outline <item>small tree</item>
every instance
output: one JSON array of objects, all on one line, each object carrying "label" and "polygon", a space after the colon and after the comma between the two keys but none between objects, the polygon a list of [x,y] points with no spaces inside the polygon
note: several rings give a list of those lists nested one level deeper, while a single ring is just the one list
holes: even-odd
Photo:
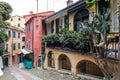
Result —
[{"label": "small tree", "polygon": [[109,19],[110,10],[108,9],[104,12],[102,13],[104,14],[97,13],[99,14],[94,14],[92,15],[93,19],[92,21],[87,21],[82,24],[84,24],[84,28],[83,28],[82,32],[85,32],[87,37],[85,37],[89,39],[90,46],[90,50],[92,51],[90,51],[95,60],[99,66],[99,67],[105,76],[113,76],[113,74],[109,67],[108,66],[105,55],[105,48],[107,45],[107,35],[109,31],[109,27],[111,23],[111,21]]},{"label": "small tree", "polygon": [[120,0],[118,0],[119,2],[119,18],[118,16],[119,20],[119,43],[118,47],[119,51],[119,58],[118,71],[116,73],[114,77],[114,80],[120,80]]},{"label": "small tree", "polygon": [[5,30],[9,24],[10,23],[4,22],[10,18],[10,15],[12,11],[12,7],[7,3],[2,1],[0,1],[0,55],[2,55],[4,48],[4,42],[8,40],[9,37],[8,36],[5,31]]}]

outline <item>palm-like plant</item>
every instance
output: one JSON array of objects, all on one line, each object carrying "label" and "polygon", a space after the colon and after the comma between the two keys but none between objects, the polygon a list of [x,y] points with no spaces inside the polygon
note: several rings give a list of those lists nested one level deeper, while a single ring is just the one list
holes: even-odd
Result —
[{"label": "palm-like plant", "polygon": [[107,19],[109,19],[110,10],[108,9],[107,8],[106,12],[105,12],[102,14],[99,13],[94,15],[95,14],[92,14],[93,20],[91,21],[85,21],[83,24],[85,25],[83,29],[82,28],[82,32],[86,33],[86,37],[90,40],[93,42],[90,44],[94,44],[94,46],[101,47],[105,46],[102,44],[105,43],[107,39],[107,35],[109,32],[109,26],[111,25],[111,21]]},{"label": "palm-like plant", "polygon": [[112,76],[112,72],[110,70],[104,57],[105,51],[105,47],[107,44],[107,35],[109,31],[109,27],[111,23],[111,21],[109,19],[110,9],[108,9],[104,12],[102,13],[104,14],[97,13],[99,14],[93,14],[92,17],[93,17],[92,21],[86,21],[83,23],[85,27],[83,28],[82,32],[85,32],[86,34],[86,38],[90,39],[89,40],[91,52],[94,58],[98,64],[100,68],[106,77],[107,76]]}]

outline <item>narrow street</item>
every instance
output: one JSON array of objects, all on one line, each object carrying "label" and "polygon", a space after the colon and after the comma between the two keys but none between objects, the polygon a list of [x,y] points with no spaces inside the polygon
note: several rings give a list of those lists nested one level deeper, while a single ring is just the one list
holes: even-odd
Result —
[{"label": "narrow street", "polygon": [[12,66],[8,67],[5,67],[3,71],[4,73],[4,75],[0,77],[0,80],[9,80],[7,79],[12,80],[85,80],[83,79],[88,80],[102,80],[94,77],[92,77],[85,75],[79,75],[79,77],[75,75],[70,74],[61,72],[59,71],[60,72],[53,70],[49,70],[37,68],[29,69],[31,70],[25,69],[26,68],[21,69],[17,66]]},{"label": "narrow street", "polygon": [[[25,71],[21,69],[20,69],[16,66],[10,66],[12,67],[7,67],[4,69],[4,73],[3,77],[0,77],[0,80],[9,80],[7,79],[12,80],[43,80],[33,75],[32,74]],[[6,77],[7,77],[7,78],[6,79]]]}]

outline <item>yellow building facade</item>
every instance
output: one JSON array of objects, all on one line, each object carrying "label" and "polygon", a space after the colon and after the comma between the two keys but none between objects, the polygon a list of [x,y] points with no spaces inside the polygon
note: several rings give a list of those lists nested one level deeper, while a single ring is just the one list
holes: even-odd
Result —
[{"label": "yellow building facade", "polygon": [[6,65],[8,66],[13,64],[17,64],[21,62],[22,60],[22,58],[21,49],[25,46],[23,38],[25,39],[24,25],[25,21],[23,17],[19,16],[12,16],[9,20],[5,21],[11,24],[10,25],[6,31],[7,35],[8,33],[9,39],[6,43],[5,46],[5,53],[8,53],[10,55],[7,57],[5,57],[5,60],[7,64]]},{"label": "yellow building facade", "polygon": [[[79,24],[77,23],[81,22],[78,20],[81,19],[83,20],[81,21],[88,20],[90,21],[92,18],[91,14],[93,13],[97,13],[100,11],[98,10],[103,11],[102,7],[111,8],[110,19],[112,20],[112,24],[110,28],[110,32],[116,34],[112,34],[113,40],[115,39],[115,36],[118,37],[118,24],[119,26],[118,17],[118,5],[117,7],[118,0],[116,0],[110,3],[111,2],[105,2],[101,0],[96,4],[94,8],[86,8],[86,2],[84,0],[80,0],[77,2],[72,4],[61,10],[57,12],[51,16],[47,16],[49,17],[45,20],[46,24],[46,34],[55,33],[53,34],[59,33],[59,31],[63,28],[68,28],[70,30],[79,31],[80,29]],[[47,47],[45,51],[46,53],[45,61],[44,64],[44,68],[49,69],[53,69],[59,71],[60,70],[67,72],[69,72],[73,74],[86,74],[93,75],[97,76],[104,77],[104,75],[100,69],[99,69],[98,65],[95,60],[91,55],[82,55],[81,53],[77,52],[64,50],[53,48],[51,48]],[[116,58],[114,55],[114,59],[110,59],[113,58],[113,54],[112,53],[108,56],[111,57],[107,59],[108,64],[114,73],[117,70],[118,66],[118,52],[114,54],[116,54]],[[115,45],[113,41],[109,46],[110,49],[113,48],[118,50],[118,42],[116,42]],[[111,34],[110,36],[107,37],[111,37]],[[116,20],[115,18],[116,16]],[[118,39],[116,40],[118,41]],[[113,46],[114,44],[114,48]]]}]

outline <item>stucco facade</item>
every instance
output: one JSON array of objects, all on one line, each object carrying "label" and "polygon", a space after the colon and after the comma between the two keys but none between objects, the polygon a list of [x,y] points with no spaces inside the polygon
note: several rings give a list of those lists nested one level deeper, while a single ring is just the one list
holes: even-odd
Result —
[{"label": "stucco facade", "polygon": [[[62,27],[63,28],[68,28],[69,30],[73,30],[78,32],[79,31],[81,26],[77,26],[76,22],[77,23],[82,22],[86,20],[92,21],[92,17],[91,14],[94,13],[98,13],[99,11],[103,11],[102,7],[106,7],[106,9],[110,7],[112,9],[110,15],[110,19],[112,19],[112,26],[110,26],[110,33],[112,32],[117,33],[110,36],[106,36],[108,37],[112,37],[114,40],[116,36],[116,41],[115,43],[113,42],[108,45],[108,48],[112,50],[113,49],[117,51],[118,50],[117,46],[118,48],[118,26],[114,26],[119,24],[118,19],[117,21],[118,17],[118,13],[115,13],[118,9],[119,8],[114,5],[117,4],[117,0],[113,1],[112,3],[106,2],[100,0],[95,6],[94,8],[86,8],[86,4],[84,0],[79,0],[79,1],[65,8],[60,11],[57,12],[53,15],[52,15],[45,19],[46,23],[46,29],[48,33],[49,36],[50,32],[56,34],[57,32],[58,34]],[[46,51],[46,56],[44,66],[44,68],[51,69],[51,68],[57,70],[64,70],[64,68],[74,74],[84,73],[89,74],[95,75],[98,76],[104,76],[100,69],[99,68],[95,60],[90,53],[90,55],[82,55],[81,53],[70,51],[62,50],[54,48],[48,48],[47,46]],[[114,55],[112,56],[116,59],[114,60],[112,59],[107,57],[107,63],[114,73],[118,68],[118,62],[117,58],[119,56],[117,55],[116,54],[117,57],[114,57],[116,56]],[[112,18],[115,17],[117,18],[117,19]],[[62,66],[63,64],[67,66]],[[63,59],[63,63],[61,60]],[[85,67],[85,69],[83,68],[81,67]],[[114,46],[112,45],[113,43],[114,45]],[[84,64],[83,65],[83,66],[80,65]],[[89,68],[90,66],[91,70]],[[114,53],[117,54],[119,53]],[[61,58],[62,56],[63,58]],[[67,62],[64,62],[65,61]],[[92,70],[93,69],[95,70]]]},{"label": "stucco facade", "polygon": [[20,29],[25,29],[25,25],[23,24],[25,24],[25,20],[22,16],[17,15],[13,16],[10,16],[12,17],[8,20],[6,21],[10,23],[10,25]]},{"label": "stucco facade", "polygon": [[54,13],[53,11],[49,11],[47,12],[46,12],[35,14],[31,12],[30,11],[30,15],[25,15],[24,17],[26,22],[25,23],[25,33],[26,37],[25,44],[25,48],[29,49],[29,50],[33,51],[34,55],[34,67],[36,67],[41,63],[37,61],[40,59],[41,53],[42,49],[41,51],[42,43],[42,36],[46,35],[45,34],[45,29],[44,25],[43,20],[44,19],[48,16]]},{"label": "stucco facade", "polygon": [[[91,57],[91,54],[84,54],[77,52],[71,51],[67,51],[60,49],[52,48],[48,48],[47,46],[46,51],[46,55],[44,64],[44,68],[47,69],[51,70],[51,69],[64,72],[77,75],[78,74],[83,74],[83,72],[86,74],[97,76],[99,76],[103,77],[104,75],[100,69],[99,69],[98,65],[92,55]],[[109,67],[113,70],[111,71],[116,72],[118,68],[118,61],[114,62],[116,61],[109,59],[107,60]],[[67,58],[68,59],[66,64],[64,64],[64,60],[63,62],[60,58],[62,58],[62,55],[66,56]],[[83,62],[83,61],[87,63],[86,66],[84,66],[82,62]],[[81,66],[87,67],[85,69],[86,69],[85,72],[81,70],[84,70],[84,68]],[[50,55],[49,57],[50,54],[54,55],[49,59]],[[64,66],[67,66],[65,69]]]},{"label": "stucco facade", "polygon": [[6,43],[5,46],[5,53],[8,53],[9,55],[7,63],[8,61],[8,65],[17,64],[19,64],[21,61],[21,56],[18,55],[21,55],[21,50],[25,45],[23,40],[22,42],[22,38],[25,37],[24,27],[25,19],[23,17],[16,15],[18,16],[12,16],[9,20],[5,21],[11,24],[10,25],[6,31],[7,35],[8,33],[9,39]]},{"label": "stucco facade", "polygon": [[[96,61],[95,60],[90,54],[86,55],[84,55],[78,52],[71,51],[67,51],[53,48],[46,48],[46,55],[45,59],[44,68],[49,69],[53,69],[59,71],[59,70],[64,71],[70,72],[72,74],[80,74],[80,72],[78,68],[80,67],[78,67],[80,64],[80,62],[85,61],[91,62],[91,64],[94,64],[91,66],[87,66],[87,68],[85,68],[89,71],[86,71],[86,74],[91,74],[91,76],[93,72],[94,76],[96,73],[96,76],[103,76],[103,73],[102,73],[97,65]],[[70,62],[71,63],[66,62],[69,63],[65,65],[67,66],[68,64],[68,70],[67,68],[65,69],[62,68],[63,65],[61,63],[60,56],[63,55],[67,56],[67,57]],[[53,52],[51,53],[55,56],[51,58],[54,60],[54,67],[49,66],[49,58],[48,60],[49,56],[48,57],[49,53],[49,52]],[[92,68],[93,65],[94,65],[96,67]]]}]

